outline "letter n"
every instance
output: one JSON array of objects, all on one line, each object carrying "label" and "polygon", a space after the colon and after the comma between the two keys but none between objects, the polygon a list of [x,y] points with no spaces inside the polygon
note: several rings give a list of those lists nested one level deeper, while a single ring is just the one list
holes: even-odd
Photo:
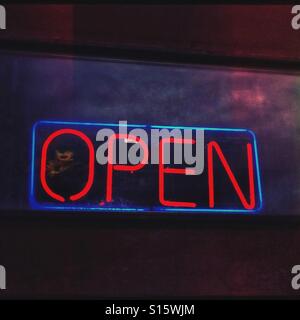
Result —
[{"label": "letter n", "polygon": [[216,141],[212,141],[208,143],[208,173],[209,195],[209,207],[214,209],[215,205],[214,179],[213,158],[213,151],[215,150],[237,194],[244,208],[248,210],[254,209],[255,205],[255,193],[254,180],[253,159],[253,155],[252,146],[249,142],[247,145],[248,172],[249,184],[249,196],[250,200],[247,201],[238,183],[219,145]]}]

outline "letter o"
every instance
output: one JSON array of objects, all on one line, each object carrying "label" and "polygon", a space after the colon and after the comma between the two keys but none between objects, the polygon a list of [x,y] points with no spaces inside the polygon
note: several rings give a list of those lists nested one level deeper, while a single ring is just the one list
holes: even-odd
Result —
[{"label": "letter o", "polygon": [[95,153],[93,145],[91,141],[85,134],[80,131],[72,129],[61,129],[54,132],[48,136],[44,143],[42,147],[41,161],[40,178],[42,186],[46,193],[52,198],[61,202],[65,202],[65,198],[51,190],[47,183],[46,178],[46,165],[48,149],[53,140],[59,136],[67,134],[74,135],[80,138],[87,144],[89,152],[89,170],[87,182],[84,187],[81,191],[75,194],[70,196],[70,200],[74,201],[78,200],[87,194],[91,187],[93,183],[94,177],[94,163]]}]

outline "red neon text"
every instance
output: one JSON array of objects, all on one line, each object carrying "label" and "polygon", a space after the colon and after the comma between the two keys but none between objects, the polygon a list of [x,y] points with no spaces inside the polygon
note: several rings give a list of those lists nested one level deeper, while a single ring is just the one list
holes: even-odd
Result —
[{"label": "red neon text", "polygon": [[46,179],[47,154],[49,146],[53,140],[59,136],[66,134],[74,135],[79,137],[85,142],[88,147],[89,153],[89,170],[87,182],[84,187],[81,191],[75,194],[70,196],[70,200],[74,201],[78,200],[86,195],[89,191],[93,183],[94,177],[94,164],[95,154],[93,145],[90,139],[84,134],[80,131],[72,129],[62,129],[52,133],[52,134],[48,136],[42,147],[41,160],[41,164],[40,177],[42,186],[46,193],[52,198],[61,202],[65,202],[65,198],[58,194],[52,191],[47,182]]},{"label": "red neon text", "polygon": [[[113,175],[113,171],[129,171],[131,172],[140,170],[144,167],[148,160],[148,148],[145,142],[140,138],[134,135],[130,134],[114,134],[109,137],[108,144],[108,157],[107,174],[106,197],[107,202],[112,202],[112,191]],[[113,165],[113,155],[114,147],[113,149],[114,144],[117,139],[126,139],[134,141],[137,143],[139,143],[143,150],[143,159],[139,164],[135,165]]]},{"label": "red neon text", "polygon": [[195,140],[191,139],[171,138],[165,138],[160,140],[159,149],[159,200],[161,204],[165,206],[176,207],[192,207],[192,208],[196,207],[196,203],[191,202],[171,201],[165,199],[164,190],[165,192],[165,181],[164,174],[180,174],[187,175],[191,169],[185,168],[178,169],[174,168],[170,168],[164,167],[164,144],[168,143],[189,144],[195,144]]},{"label": "red neon text", "polygon": [[220,160],[234,187],[245,209],[249,210],[255,208],[255,197],[254,182],[253,159],[252,145],[249,142],[247,145],[248,171],[249,179],[249,184],[250,202],[248,203],[229,165],[218,143],[214,141],[208,143],[208,174],[209,196],[209,207],[214,209],[215,204],[214,185],[214,181],[213,158],[213,148],[218,155]]},{"label": "red neon text", "polygon": [[[147,145],[143,139],[131,134],[112,134],[108,140],[108,157],[105,200],[99,204],[103,206],[106,203],[112,202],[113,182],[113,171],[125,171],[134,172],[142,169],[148,162],[149,151]],[[248,210],[254,209],[256,204],[255,191],[253,148],[251,143],[246,143],[247,157],[247,163],[249,187],[249,200],[247,200],[227,160],[226,159],[220,146],[216,141],[210,141],[207,145],[208,195],[209,197],[208,202],[209,208],[215,208],[215,185],[214,154],[216,154],[218,159],[221,163],[243,207]],[[95,153],[93,143],[83,132],[72,129],[61,129],[50,134],[42,145],[40,175],[41,186],[50,197],[60,202],[65,202],[66,200],[63,196],[53,191],[49,186],[46,179],[47,157],[49,147],[53,140],[62,135],[72,135],[77,137],[84,141],[88,148],[89,158],[88,174],[86,183],[80,192],[70,196],[68,200],[76,201],[84,197],[91,190],[94,180]],[[194,144],[197,142],[193,139],[169,138],[164,138],[160,140],[159,145],[158,188],[159,186],[158,195],[159,201],[163,206],[170,207],[176,207],[197,208],[196,202],[190,202],[167,200],[165,196],[165,175],[170,174],[193,175],[196,171],[192,168],[173,168],[165,166],[164,161],[164,148],[165,144]],[[142,161],[135,165],[126,165],[114,164],[114,147],[116,142],[121,139],[127,139],[139,144],[143,153]]]}]

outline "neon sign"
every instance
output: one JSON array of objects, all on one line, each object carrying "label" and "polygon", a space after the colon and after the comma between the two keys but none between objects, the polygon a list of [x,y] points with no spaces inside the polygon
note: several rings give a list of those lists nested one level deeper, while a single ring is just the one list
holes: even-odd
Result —
[{"label": "neon sign", "polygon": [[[30,183],[30,202],[33,208],[48,210],[75,210],[111,212],[188,212],[227,213],[257,213],[262,207],[262,196],[256,139],[252,131],[244,129],[185,127],[142,125],[127,125],[132,132],[119,134],[120,124],[90,123],[50,121],[40,121],[33,126],[32,135],[32,157]],[[169,137],[159,139],[157,145],[149,147],[145,137],[132,133],[139,129],[148,133],[152,130],[176,130],[180,133],[186,130],[192,132],[190,137]],[[181,147],[179,154],[187,147],[194,155],[197,146],[197,134],[203,138],[203,153],[196,153],[195,159],[201,158],[200,167],[192,167],[186,159],[181,163],[173,161],[176,147]],[[140,158],[134,163],[126,163],[121,157],[125,155],[116,147],[126,143],[131,149],[126,149],[126,157],[130,152]],[[99,141],[99,130],[108,130],[112,132],[106,139]],[[99,156],[102,151],[108,162],[102,164]],[[170,153],[170,163],[166,162],[166,148]],[[158,161],[150,162],[156,152]]]}]

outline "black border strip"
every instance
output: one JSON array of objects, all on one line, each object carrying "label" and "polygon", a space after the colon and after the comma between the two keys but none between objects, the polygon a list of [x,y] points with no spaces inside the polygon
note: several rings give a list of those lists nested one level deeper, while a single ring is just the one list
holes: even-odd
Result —
[{"label": "black border strip", "polygon": [[94,4],[121,5],[185,5],[273,5],[289,5],[287,4],[296,5],[296,1],[282,0],[226,0],[163,0],[68,0],[28,0],[2,0],[1,3],[3,5],[16,4],[27,5],[37,4],[41,5],[54,4],[68,4],[73,5],[77,4],[90,5]]}]

